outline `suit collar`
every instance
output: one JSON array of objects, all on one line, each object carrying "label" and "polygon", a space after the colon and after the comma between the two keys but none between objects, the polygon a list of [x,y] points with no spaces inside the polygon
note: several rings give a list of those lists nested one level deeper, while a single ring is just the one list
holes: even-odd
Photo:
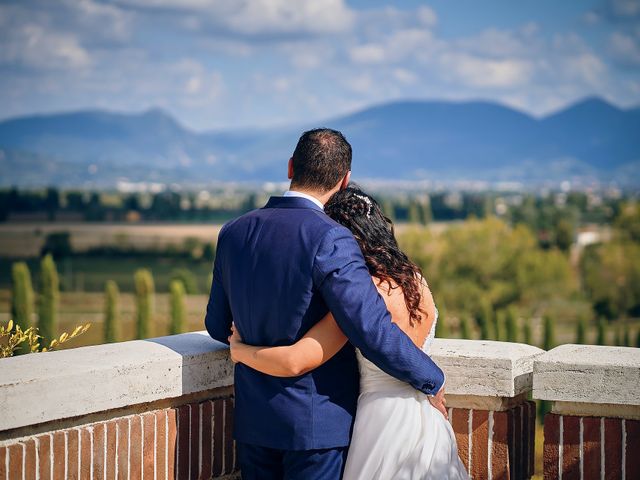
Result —
[{"label": "suit collar", "polygon": [[285,197],[283,196],[271,196],[264,208],[301,208],[312,209],[324,212],[324,210],[318,205],[312,201],[302,197],[290,196]]}]

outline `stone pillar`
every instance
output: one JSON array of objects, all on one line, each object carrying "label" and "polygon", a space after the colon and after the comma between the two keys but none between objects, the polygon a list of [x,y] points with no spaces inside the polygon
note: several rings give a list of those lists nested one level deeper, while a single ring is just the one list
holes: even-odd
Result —
[{"label": "stone pillar", "polygon": [[562,345],[537,358],[534,365],[533,397],[537,399],[552,401],[552,411],[544,418],[544,479],[566,478],[591,479],[640,479],[640,349],[635,348],[579,345]]},{"label": "stone pillar", "polygon": [[533,359],[544,351],[530,345],[491,341],[435,339],[431,357],[444,369],[446,376],[445,389],[450,418],[456,437],[460,456],[473,478],[482,479],[525,479],[532,477],[534,464],[535,404],[526,400],[532,384]]}]

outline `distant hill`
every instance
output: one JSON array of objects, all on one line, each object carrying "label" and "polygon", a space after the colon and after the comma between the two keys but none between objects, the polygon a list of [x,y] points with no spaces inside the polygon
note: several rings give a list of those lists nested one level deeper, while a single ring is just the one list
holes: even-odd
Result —
[{"label": "distant hill", "polygon": [[539,119],[495,103],[475,102],[400,101],[372,107],[350,115],[313,124],[266,130],[241,130],[198,133],[185,128],[165,112],[155,109],[139,114],[124,114],[96,110],[18,118],[0,122],[0,185],[80,185],[87,181],[104,186],[113,185],[117,180],[198,183],[232,180],[270,181],[284,179],[286,164],[301,131],[316,126],[328,126],[344,132],[354,148],[354,176],[358,178],[407,180],[422,179],[451,181],[462,179],[537,181],[573,178],[637,182],[640,176],[640,109],[620,109],[598,98],[589,98],[547,117]]}]

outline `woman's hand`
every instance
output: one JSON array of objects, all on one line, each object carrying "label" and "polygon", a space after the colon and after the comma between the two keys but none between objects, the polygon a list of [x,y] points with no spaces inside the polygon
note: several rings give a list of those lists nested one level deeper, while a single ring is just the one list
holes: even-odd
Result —
[{"label": "woman's hand", "polygon": [[235,355],[237,352],[238,347],[242,346],[242,339],[239,333],[235,327],[233,322],[231,328],[232,334],[228,338],[230,346],[230,355],[231,359],[234,363],[238,363],[239,361]]}]

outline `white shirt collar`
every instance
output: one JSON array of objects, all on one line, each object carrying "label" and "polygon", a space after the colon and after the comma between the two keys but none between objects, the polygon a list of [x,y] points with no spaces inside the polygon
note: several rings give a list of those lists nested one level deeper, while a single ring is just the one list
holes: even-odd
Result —
[{"label": "white shirt collar", "polygon": [[302,192],[291,190],[287,190],[283,195],[283,196],[288,197],[299,197],[304,198],[311,201],[317,205],[322,209],[324,210],[324,205],[316,198],[310,195],[306,194]]}]

